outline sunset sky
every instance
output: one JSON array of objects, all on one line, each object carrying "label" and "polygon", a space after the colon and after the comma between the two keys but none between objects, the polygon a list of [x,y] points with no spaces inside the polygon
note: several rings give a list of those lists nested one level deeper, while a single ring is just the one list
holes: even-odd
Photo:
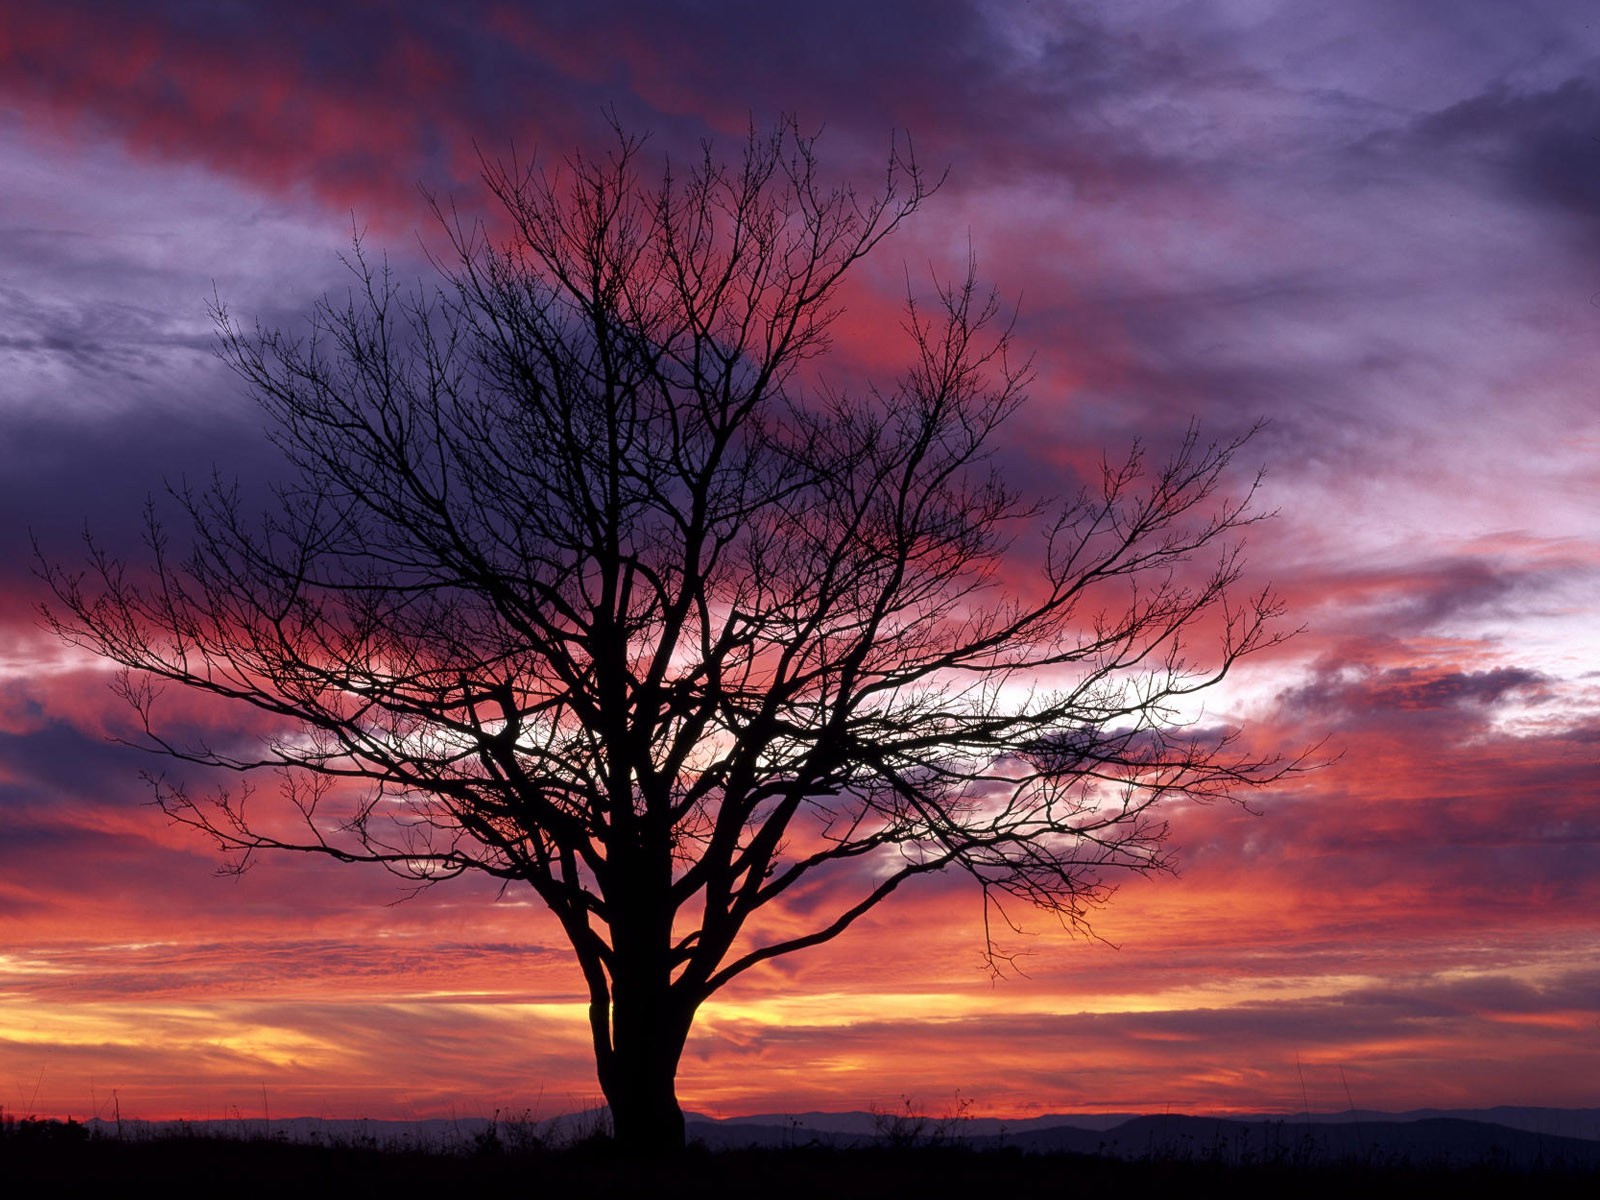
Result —
[{"label": "sunset sky", "polygon": [[1325,742],[1334,765],[1236,805],[1171,811],[1178,875],[1127,880],[1085,940],[1026,913],[1020,970],[995,982],[982,970],[980,897],[957,877],[908,888],[839,941],[754,971],[703,1008],[678,1080],[684,1107],[718,1115],[970,1102],[973,1114],[1600,1105],[1600,25],[1593,0],[874,1],[329,4],[7,0],[0,14],[0,1098],[8,1113],[172,1116],[424,1117],[584,1107],[597,1097],[577,969],[533,897],[461,880],[411,899],[383,872],[283,856],[222,879],[214,847],[149,807],[139,772],[162,764],[112,742],[132,729],[104,668],[41,629],[30,535],[58,562],[80,556],[82,528],[137,555],[139,507],[167,481],[276,469],[258,410],[213,353],[212,296],[243,319],[290,326],[347,276],[339,260],[356,229],[405,277],[425,277],[436,236],[421,188],[479,211],[478,157],[605,148],[606,111],[680,158],[711,137],[735,156],[747,128],[790,112],[815,129],[825,170],[872,187],[898,130],[946,186],[863,266],[838,338],[838,383],[894,374],[907,353],[896,310],[908,280],[977,266],[1019,310],[1017,340],[1036,354],[1031,400],[1005,431],[1007,472],[1041,494],[1104,451],[1171,444],[1193,418],[1219,439],[1268,421],[1243,454],[1277,518],[1250,531],[1250,580],[1277,586],[1302,632],[1208,702],[1263,747]]}]

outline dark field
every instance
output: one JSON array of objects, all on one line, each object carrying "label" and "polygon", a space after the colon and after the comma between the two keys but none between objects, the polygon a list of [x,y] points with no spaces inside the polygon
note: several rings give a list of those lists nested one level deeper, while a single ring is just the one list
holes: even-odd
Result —
[{"label": "dark field", "polygon": [[127,1140],[90,1136],[84,1128],[35,1122],[0,1139],[0,1176],[9,1195],[114,1195],[149,1187],[166,1193],[277,1197],[453,1195],[674,1198],[736,1196],[753,1200],[811,1197],[827,1200],[896,1196],[957,1197],[975,1199],[1221,1194],[1231,1197],[1386,1197],[1471,1194],[1593,1196],[1600,1174],[1594,1168],[1397,1165],[1306,1166],[1287,1162],[1245,1164],[1170,1158],[1129,1162],[1087,1155],[942,1148],[690,1150],[670,1162],[622,1162],[603,1144],[554,1150],[487,1148],[454,1152],[185,1136]]}]

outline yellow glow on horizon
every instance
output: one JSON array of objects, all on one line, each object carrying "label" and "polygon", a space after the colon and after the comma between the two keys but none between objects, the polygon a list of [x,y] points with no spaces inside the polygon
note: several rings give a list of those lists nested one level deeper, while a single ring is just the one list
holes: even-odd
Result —
[{"label": "yellow glow on horizon", "polygon": [[154,1050],[179,1058],[221,1051],[273,1067],[306,1066],[318,1061],[331,1067],[339,1056],[337,1043],[304,1032],[253,1021],[235,1005],[211,1006],[90,1002],[42,1010],[39,1006],[0,997],[0,1028],[6,1041],[19,1046],[118,1048],[144,1053]]},{"label": "yellow glow on horizon", "polygon": [[0,953],[0,978],[10,975],[23,976],[53,976],[70,975],[74,973],[73,968],[53,965],[45,959],[25,957]]},{"label": "yellow glow on horizon", "polygon": [[[885,1021],[951,1022],[1002,1015],[1036,1015],[1043,1011],[1036,996],[1019,997],[1020,1003],[1004,1004],[990,991],[963,992],[824,992],[733,1000],[710,999],[701,1009],[696,1028],[714,1032],[719,1023],[747,1023],[765,1026],[828,1028]],[[1200,1010],[1218,1010],[1253,1004],[1317,998],[1382,984],[1379,976],[1350,974],[1234,979],[1201,986],[1177,987],[1142,993],[1077,994],[1050,1010],[1062,1015],[1146,1014]]]}]

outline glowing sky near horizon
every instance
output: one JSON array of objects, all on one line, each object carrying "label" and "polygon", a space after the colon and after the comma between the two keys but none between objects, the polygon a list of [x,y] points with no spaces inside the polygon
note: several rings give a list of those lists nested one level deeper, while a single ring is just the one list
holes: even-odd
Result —
[{"label": "glowing sky near horizon", "polygon": [[1269,420],[1249,450],[1277,519],[1250,532],[1251,579],[1274,582],[1305,632],[1207,702],[1265,747],[1327,740],[1337,764],[1253,800],[1259,816],[1228,805],[1172,812],[1179,876],[1127,881],[1085,942],[1024,913],[1022,973],[993,982],[979,967],[979,899],[957,878],[919,883],[841,940],[749,975],[704,1008],[679,1078],[685,1106],[724,1115],[970,1099],[973,1113],[1600,1104],[1600,25],[1587,1],[1063,3],[820,0],[799,13],[721,0],[692,7],[613,0],[566,4],[12,2],[0,9],[0,1097],[7,1112],[130,1116],[310,1115],[396,1117],[567,1109],[596,1095],[575,969],[532,900],[462,880],[405,902],[382,872],[278,858],[239,880],[216,879],[213,849],[143,804],[142,757],[107,741],[129,729],[103,668],[58,646],[37,626],[29,534],[68,558],[83,524],[133,549],[137,506],[166,479],[274,469],[255,410],[210,352],[213,294],[243,318],[287,325],[346,278],[338,260],[355,226],[403,272],[424,274],[429,215],[417,185],[475,206],[476,152],[603,146],[606,107],[676,155],[789,111],[820,127],[825,166],[870,186],[895,130],[909,130],[922,163],[950,168],[946,186],[860,273],[837,345],[840,378],[895,370],[905,279],[961,269],[970,243],[983,276],[1019,302],[1018,341],[1036,352],[1037,381],[1003,451],[1009,476],[1037,492],[1137,438],[1168,445],[1194,417],[1219,438]]}]

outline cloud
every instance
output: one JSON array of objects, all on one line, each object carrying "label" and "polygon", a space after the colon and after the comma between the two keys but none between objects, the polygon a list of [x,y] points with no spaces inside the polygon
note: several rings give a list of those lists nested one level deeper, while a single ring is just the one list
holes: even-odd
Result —
[{"label": "cloud", "polygon": [[[822,1078],[783,1080],[800,1102],[835,1108],[846,1089],[891,1101],[871,1080],[888,1078],[926,1105],[959,1092],[987,1109],[1053,1111],[1261,1110],[1300,1111],[1315,1092],[1314,1109],[1413,1107],[1404,1079],[1425,1074],[1432,1094],[1457,1102],[1474,1094],[1494,1068],[1493,1044],[1511,1045],[1546,1073],[1543,1094],[1582,1104],[1584,1074],[1594,1066],[1592,1054],[1562,1057],[1574,1029],[1593,1019],[1600,1001],[1591,977],[1578,972],[1535,986],[1507,977],[1483,976],[1442,989],[1423,983],[1218,1007],[1159,1007],[1152,1010],[1098,1012],[1022,1011],[926,1022],[885,1017],[823,1027],[798,1020],[756,1031],[716,1019],[695,1047],[688,1072],[732,1112],[757,1100],[754,1089],[712,1074],[716,1064],[745,1057],[778,1072],[795,1060],[822,1065]],[[1534,1011],[1564,1014],[1546,1024],[1522,1019]],[[974,1075],[988,1085],[975,1091]]]},{"label": "cloud", "polygon": [[1500,81],[1482,93],[1416,119],[1404,133],[1386,140],[1390,153],[1422,155],[1431,162],[1482,173],[1515,200],[1543,211],[1543,215],[1565,218],[1580,246],[1592,251],[1600,247],[1600,97],[1600,91],[1589,78],[1573,78],[1547,89],[1525,90]]},{"label": "cloud", "polygon": [[1478,672],[1441,670],[1409,666],[1385,670],[1353,671],[1344,666],[1322,670],[1318,679],[1286,694],[1283,701],[1298,719],[1312,723],[1331,721],[1339,725],[1353,718],[1364,723],[1391,721],[1406,714],[1445,714],[1471,722],[1470,732],[1477,732],[1485,723],[1490,707],[1514,693],[1525,696],[1547,682],[1540,674],[1518,667],[1502,667]]}]

